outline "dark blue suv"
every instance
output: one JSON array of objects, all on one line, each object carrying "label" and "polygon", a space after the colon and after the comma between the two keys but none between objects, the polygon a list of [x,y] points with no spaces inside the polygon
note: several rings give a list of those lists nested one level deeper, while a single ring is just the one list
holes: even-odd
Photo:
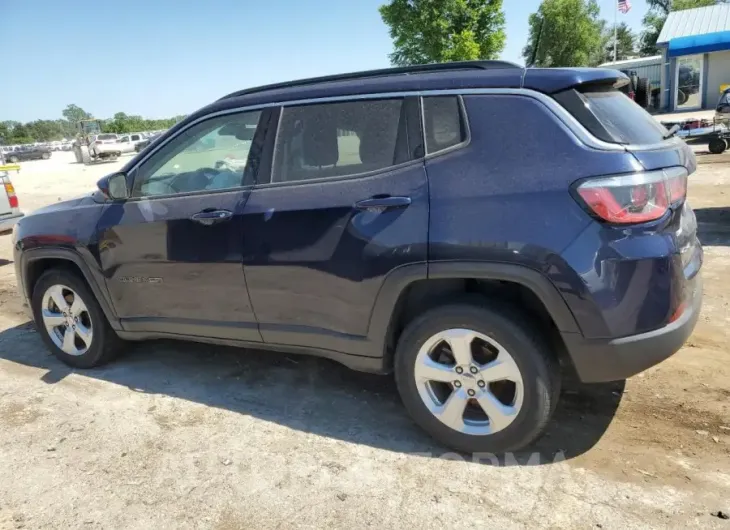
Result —
[{"label": "dark blue suv", "polygon": [[401,68],[305,80],[235,92],[198,111],[166,132],[118,172],[102,179],[93,195],[49,206],[21,219],[15,231],[15,264],[20,287],[44,341],[57,357],[71,366],[89,368],[109,360],[125,340],[171,338],[313,354],[333,359],[357,370],[394,374],[404,403],[416,422],[441,442],[458,450],[500,452],[522,448],[541,435],[555,407],[564,370],[574,370],[583,382],[617,381],[637,373],[676,353],[692,331],[700,311],[702,251],[697,239],[695,217],[685,199],[688,176],[696,169],[692,150],[617,90],[628,81],[619,71],[594,69],[526,69],[504,62],[474,62]]}]

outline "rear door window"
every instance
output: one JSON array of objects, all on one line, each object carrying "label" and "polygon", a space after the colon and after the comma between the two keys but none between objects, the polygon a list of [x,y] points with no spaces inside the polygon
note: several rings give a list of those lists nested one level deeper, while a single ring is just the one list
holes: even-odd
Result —
[{"label": "rear door window", "polygon": [[592,90],[580,91],[571,89],[556,95],[555,99],[562,105],[595,136],[601,140],[612,143],[625,144],[653,144],[663,141],[668,130],[637,104],[619,91],[614,89]]},{"label": "rear door window", "polygon": [[344,177],[381,170],[406,162],[414,158],[415,147],[408,145],[412,139],[409,134],[408,122],[418,125],[408,108],[417,111],[417,102],[405,99],[385,99],[381,100],[363,100],[289,107],[283,108],[274,154],[272,182],[296,182],[316,179]]}]

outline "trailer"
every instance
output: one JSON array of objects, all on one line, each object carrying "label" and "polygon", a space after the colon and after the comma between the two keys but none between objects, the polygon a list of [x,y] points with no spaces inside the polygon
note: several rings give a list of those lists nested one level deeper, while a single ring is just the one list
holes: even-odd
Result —
[{"label": "trailer", "polygon": [[676,135],[686,140],[708,143],[708,150],[713,154],[723,154],[730,146],[730,88],[726,88],[719,101],[713,118],[687,118],[680,120],[662,120],[662,124],[669,129],[675,126],[680,126]]}]

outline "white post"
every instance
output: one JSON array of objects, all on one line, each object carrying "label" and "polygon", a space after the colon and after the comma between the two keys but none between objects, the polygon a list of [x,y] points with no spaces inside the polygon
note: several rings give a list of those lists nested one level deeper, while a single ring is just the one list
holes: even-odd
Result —
[{"label": "white post", "polygon": [[615,9],[614,16],[614,43],[613,58],[614,64],[617,60],[617,30],[618,8],[618,0],[613,0]]}]

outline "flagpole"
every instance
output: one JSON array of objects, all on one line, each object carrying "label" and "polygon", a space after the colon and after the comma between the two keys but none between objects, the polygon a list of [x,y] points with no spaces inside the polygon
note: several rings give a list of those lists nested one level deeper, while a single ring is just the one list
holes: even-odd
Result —
[{"label": "flagpole", "polygon": [[618,0],[612,0],[614,3],[615,12],[614,13],[614,41],[613,60],[614,64],[617,60],[617,28],[618,6]]}]

